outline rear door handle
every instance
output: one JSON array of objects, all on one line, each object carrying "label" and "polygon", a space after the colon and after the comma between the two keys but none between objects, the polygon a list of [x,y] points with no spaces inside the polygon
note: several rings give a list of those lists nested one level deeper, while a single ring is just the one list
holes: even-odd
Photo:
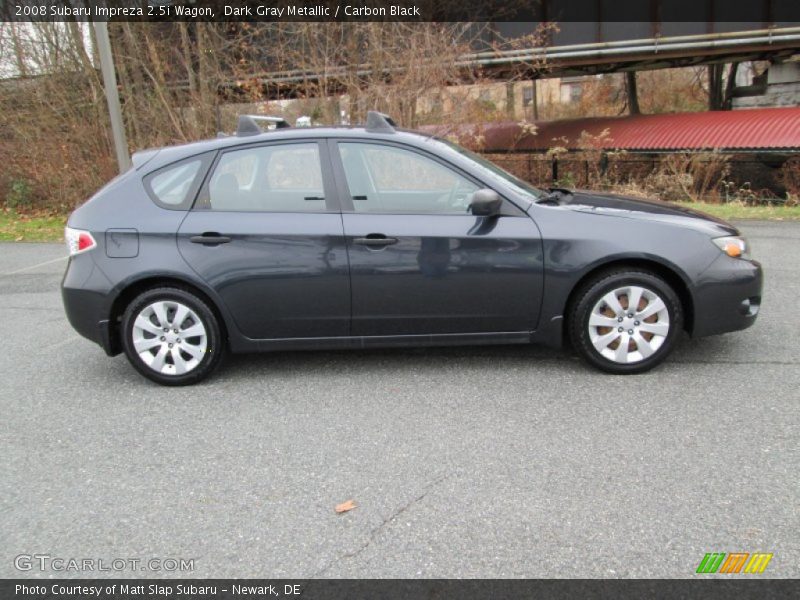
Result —
[{"label": "rear door handle", "polygon": [[370,247],[382,247],[395,244],[398,242],[398,238],[388,237],[382,234],[370,234],[366,237],[362,237],[354,238],[353,243]]},{"label": "rear door handle", "polygon": [[204,232],[203,234],[189,237],[191,242],[208,246],[215,246],[221,244],[228,243],[232,241],[230,237],[224,236],[216,232]]}]

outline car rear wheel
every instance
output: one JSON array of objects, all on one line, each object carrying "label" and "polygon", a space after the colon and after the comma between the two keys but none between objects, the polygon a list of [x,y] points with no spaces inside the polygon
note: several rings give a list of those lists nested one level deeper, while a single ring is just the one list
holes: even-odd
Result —
[{"label": "car rear wheel", "polygon": [[683,328],[683,315],[680,301],[674,290],[661,278],[652,273],[632,270],[619,270],[598,275],[580,289],[569,317],[569,333],[573,346],[580,355],[594,366],[611,373],[628,374],[644,372],[661,363],[672,350]]},{"label": "car rear wheel", "polygon": [[135,368],[146,377],[162,385],[186,385],[195,383],[207,377],[218,365],[224,352],[220,325],[216,317],[204,301],[188,291],[177,288],[166,287],[145,291],[132,301],[124,313],[122,321],[124,350],[128,359]]}]

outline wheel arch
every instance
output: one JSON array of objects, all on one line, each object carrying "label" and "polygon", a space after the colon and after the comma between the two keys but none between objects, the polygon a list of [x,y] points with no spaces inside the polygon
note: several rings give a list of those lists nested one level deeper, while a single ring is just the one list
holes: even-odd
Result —
[{"label": "wheel arch", "polygon": [[[570,291],[562,314],[566,316],[571,314],[571,310],[580,292],[588,281],[597,277],[600,273],[618,270],[622,268],[640,269],[651,272],[665,280],[675,292],[680,300],[684,316],[684,329],[691,334],[694,329],[694,299],[684,274],[675,267],[651,258],[633,257],[620,257],[591,267],[579,278]],[[567,328],[563,327],[564,342],[567,342]]]},{"label": "wheel arch", "polygon": [[225,311],[221,308],[221,304],[212,292],[197,282],[178,274],[166,273],[144,275],[133,280],[128,280],[119,286],[109,309],[109,340],[112,351],[116,353],[121,352],[122,347],[120,327],[123,314],[130,303],[139,295],[148,290],[161,287],[173,287],[184,290],[197,296],[206,303],[219,321],[221,332],[226,344],[230,344],[231,324]]}]

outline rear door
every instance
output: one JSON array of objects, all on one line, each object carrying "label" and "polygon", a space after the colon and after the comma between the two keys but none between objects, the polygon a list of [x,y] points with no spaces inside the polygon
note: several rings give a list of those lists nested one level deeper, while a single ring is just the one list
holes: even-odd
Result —
[{"label": "rear door", "polygon": [[303,140],[261,144],[221,151],[200,191],[197,202],[180,227],[178,241],[179,250],[191,266],[220,296],[231,313],[241,333],[252,339],[348,336],[350,317],[350,287],[343,228],[325,142]]},{"label": "rear door", "polygon": [[541,241],[537,227],[524,212],[506,200],[501,217],[475,217],[467,211],[472,194],[484,185],[435,156],[404,145],[380,141],[340,139],[330,141],[332,157],[342,200],[344,228],[351,271],[353,335],[366,336],[524,332],[535,329],[542,293],[543,275]]}]

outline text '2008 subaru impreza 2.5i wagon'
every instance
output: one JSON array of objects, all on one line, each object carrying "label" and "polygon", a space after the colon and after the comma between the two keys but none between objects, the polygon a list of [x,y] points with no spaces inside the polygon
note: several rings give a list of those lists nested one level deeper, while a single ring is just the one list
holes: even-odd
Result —
[{"label": "text '2008 subaru impreza 2.5i wagon'", "polygon": [[160,384],[179,385],[197,382],[213,372],[226,352],[508,343],[538,343],[556,347],[567,344],[594,366],[612,373],[642,373],[665,360],[684,330],[696,337],[744,329],[755,321],[761,302],[762,271],[739,232],[726,222],[674,205],[587,192],[537,189],[465,149],[434,136],[397,129],[387,116],[372,112],[363,128],[292,128],[276,119],[277,127],[262,132],[256,117],[242,116],[235,136],[135,154],[134,165],[72,214],[65,233],[71,256],[61,288],[69,321],[80,334],[98,343],[111,356],[124,352],[137,371]]}]

